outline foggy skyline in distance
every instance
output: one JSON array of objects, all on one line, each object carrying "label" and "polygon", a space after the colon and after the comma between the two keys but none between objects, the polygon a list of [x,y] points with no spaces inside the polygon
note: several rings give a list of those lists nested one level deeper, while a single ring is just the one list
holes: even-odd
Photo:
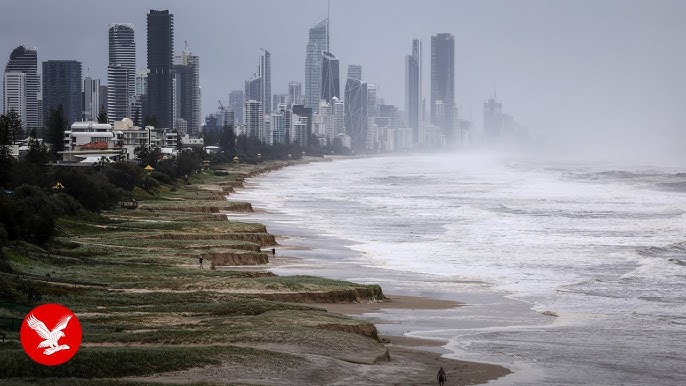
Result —
[{"label": "foggy skyline in distance", "polygon": [[[611,149],[638,156],[641,148],[654,155],[678,154],[686,140],[686,119],[682,112],[686,96],[686,1],[634,1],[612,0],[552,1],[538,0],[516,1],[352,1],[331,1],[331,52],[340,59],[341,79],[346,79],[348,63],[362,65],[363,81],[375,83],[383,100],[404,110],[404,57],[410,53],[412,37],[423,39],[423,97],[430,102],[430,35],[446,32],[455,35],[455,99],[462,119],[472,118],[476,132],[482,129],[483,102],[496,91],[504,112],[511,115],[538,137],[548,137],[548,143],[568,145],[570,149],[587,149],[591,154]],[[108,24],[116,22],[134,23],[136,31],[137,69],[146,68],[146,13],[151,9],[169,9],[174,15],[175,54],[182,51],[186,40],[192,52],[200,57],[200,79],[202,90],[202,117],[216,111],[219,99],[226,103],[230,90],[240,90],[257,68],[260,47],[272,53],[272,93],[286,93],[289,80],[304,83],[306,47],[309,29],[328,14],[326,1],[298,0],[287,3],[267,1],[121,1],[114,3],[78,1],[3,1],[0,19],[0,59],[4,68],[11,51],[21,44],[38,47],[39,62],[56,59],[74,59],[82,62],[84,77],[87,72],[106,83]]]}]

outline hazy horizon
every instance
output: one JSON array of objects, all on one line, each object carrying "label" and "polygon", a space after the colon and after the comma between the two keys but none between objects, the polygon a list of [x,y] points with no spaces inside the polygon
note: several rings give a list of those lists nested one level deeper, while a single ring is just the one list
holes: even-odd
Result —
[{"label": "hazy horizon", "polygon": [[[421,37],[424,45],[423,66],[424,97],[430,101],[430,36],[447,31],[455,36],[455,98],[462,118],[472,119],[477,130],[482,128],[482,103],[496,91],[504,111],[545,141],[577,149],[617,150],[638,156],[679,155],[681,145],[686,139],[686,120],[680,110],[686,100],[686,2],[674,1],[543,1],[438,1],[418,2],[382,0],[371,2],[357,0],[331,3],[331,52],[341,60],[341,79],[346,77],[348,63],[363,66],[363,80],[378,85],[380,98],[404,110],[404,56],[410,53],[412,37]],[[266,48],[272,53],[272,93],[286,93],[289,80],[304,82],[305,49],[309,28],[328,14],[325,1],[301,0],[290,3],[262,1],[223,2],[219,1],[123,1],[112,3],[77,1],[9,1],[4,1],[0,27],[0,59],[4,67],[12,49],[22,44],[38,47],[39,62],[54,59],[73,59],[83,62],[83,72],[105,81],[107,60],[107,24],[114,22],[134,23],[136,29],[137,69],[146,67],[146,13],[151,9],[169,9],[174,15],[175,50],[180,53],[186,40],[192,52],[200,57],[203,116],[216,111],[219,99],[226,103],[230,90],[243,89],[243,83],[257,69],[259,49]],[[24,13],[31,17],[15,17]]]}]

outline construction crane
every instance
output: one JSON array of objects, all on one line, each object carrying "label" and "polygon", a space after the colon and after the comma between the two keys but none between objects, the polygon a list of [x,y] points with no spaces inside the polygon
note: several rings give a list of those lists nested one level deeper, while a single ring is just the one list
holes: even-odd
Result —
[{"label": "construction crane", "polygon": [[223,112],[224,112],[225,108],[221,101],[221,100],[218,101],[219,105],[219,110]]}]

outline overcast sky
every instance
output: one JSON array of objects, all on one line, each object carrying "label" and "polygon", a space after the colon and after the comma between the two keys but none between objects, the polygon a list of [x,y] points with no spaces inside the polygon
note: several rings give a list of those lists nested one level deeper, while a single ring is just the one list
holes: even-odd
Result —
[{"label": "overcast sky", "polygon": [[[482,103],[496,90],[505,111],[534,132],[576,138],[578,133],[611,136],[627,133],[634,137],[658,132],[662,138],[685,140],[686,74],[686,1],[634,0],[484,0],[462,1],[336,0],[331,2],[331,50],[341,61],[341,79],[345,79],[348,63],[363,65],[363,80],[377,84],[380,97],[404,110],[404,56],[410,52],[412,37],[421,37],[424,44],[424,70],[425,97],[429,101],[430,36],[444,31],[455,35],[455,98],[464,119],[471,115],[479,129],[482,125]],[[218,99],[226,101],[230,90],[240,89],[257,67],[260,47],[272,52],[272,93],[285,93],[290,80],[304,81],[305,50],[309,29],[326,15],[326,1],[310,0],[274,1],[257,0],[243,1],[156,1],[2,0],[0,16],[0,59],[4,65],[12,49],[21,44],[38,47],[39,61],[54,59],[77,59],[96,77],[106,79],[108,23],[129,21],[136,27],[137,69],[146,67],[146,14],[149,9],[168,9],[174,14],[175,48],[179,53],[187,40],[192,52],[200,57],[203,115],[216,111]]]}]

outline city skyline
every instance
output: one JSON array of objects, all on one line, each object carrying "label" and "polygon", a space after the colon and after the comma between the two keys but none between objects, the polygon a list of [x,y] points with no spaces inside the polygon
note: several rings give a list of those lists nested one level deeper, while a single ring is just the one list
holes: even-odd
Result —
[{"label": "city skyline", "polygon": [[[481,127],[481,106],[496,89],[500,99],[517,118],[536,131],[568,132],[596,134],[609,130],[636,133],[645,132],[645,127],[656,126],[672,136],[683,120],[664,112],[678,109],[680,90],[686,88],[686,80],[675,75],[686,65],[686,54],[680,50],[684,27],[679,21],[686,13],[686,4],[668,0],[657,5],[628,1],[551,3],[531,1],[518,3],[493,1],[476,4],[468,2],[436,2],[430,7],[412,3],[351,1],[331,4],[333,50],[344,68],[349,64],[361,64],[365,69],[363,81],[377,84],[379,96],[387,103],[404,108],[404,58],[412,37],[420,37],[425,48],[423,57],[424,98],[429,97],[428,50],[431,35],[444,32],[455,35],[455,102],[464,118],[472,117],[477,127]],[[60,26],[60,34],[49,33],[56,27],[51,19],[37,16],[32,29],[5,16],[1,28],[0,51],[6,60],[13,49],[21,44],[38,47],[39,61],[69,59],[82,61],[84,70],[104,82],[107,50],[105,26],[113,22],[131,22],[137,27],[137,63],[145,63],[145,15],[151,9],[169,9],[175,16],[177,43],[187,40],[201,59],[202,116],[216,111],[218,98],[226,102],[230,90],[240,89],[246,74],[255,71],[251,52],[262,46],[272,50],[272,93],[286,93],[289,81],[305,82],[303,69],[308,29],[326,17],[326,5],[315,1],[298,1],[298,12],[264,12],[266,2],[224,4],[215,2],[204,2],[198,5],[174,1],[126,2],[118,4],[88,4],[67,1],[54,4],[38,2],[48,15],[77,4],[90,16],[79,26]],[[361,21],[359,10],[380,11],[390,6],[399,10],[393,22]],[[18,1],[6,1],[4,8],[28,13],[31,6]],[[246,26],[240,17],[251,20],[250,39],[235,39]],[[275,32],[284,20],[289,20],[289,28],[282,28]],[[63,45],[64,39],[72,39],[79,44]],[[244,18],[245,14],[261,14],[260,18]],[[191,26],[199,22],[206,28],[196,29]]]}]

